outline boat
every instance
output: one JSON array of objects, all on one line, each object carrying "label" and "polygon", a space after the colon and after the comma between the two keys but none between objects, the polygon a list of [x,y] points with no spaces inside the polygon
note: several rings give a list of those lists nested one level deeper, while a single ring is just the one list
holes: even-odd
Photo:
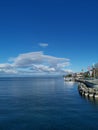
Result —
[{"label": "boat", "polygon": [[71,77],[64,77],[64,81],[73,81],[75,80]]}]

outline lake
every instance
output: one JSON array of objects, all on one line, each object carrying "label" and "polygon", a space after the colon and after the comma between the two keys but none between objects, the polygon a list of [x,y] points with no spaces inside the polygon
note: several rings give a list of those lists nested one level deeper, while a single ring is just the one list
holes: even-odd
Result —
[{"label": "lake", "polygon": [[78,83],[72,82],[64,82],[63,77],[27,77],[29,78],[24,77],[10,78],[12,77],[8,78],[0,78],[0,130],[98,130],[98,101],[84,97],[81,96],[78,91],[77,86],[78,88]]}]

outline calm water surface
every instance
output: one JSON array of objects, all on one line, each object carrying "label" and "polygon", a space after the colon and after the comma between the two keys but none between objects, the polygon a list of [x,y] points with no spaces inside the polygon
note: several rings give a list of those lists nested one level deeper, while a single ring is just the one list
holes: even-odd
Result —
[{"label": "calm water surface", "polygon": [[64,82],[63,78],[0,78],[0,130],[98,130],[98,100],[95,101],[92,99],[85,98],[80,96],[77,89],[78,84],[77,83],[69,82]]}]

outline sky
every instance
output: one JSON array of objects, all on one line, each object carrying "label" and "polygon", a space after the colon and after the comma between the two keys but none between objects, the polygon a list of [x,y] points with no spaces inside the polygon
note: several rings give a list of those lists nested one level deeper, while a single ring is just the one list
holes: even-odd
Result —
[{"label": "sky", "polygon": [[31,0],[19,0],[15,1],[9,0],[0,1],[0,76],[21,75],[27,75],[54,74],[54,75],[59,74],[64,74],[72,72],[79,72],[82,70],[87,71],[88,66],[92,67],[92,64],[98,63],[98,4],[98,0],[35,0],[37,1]]}]

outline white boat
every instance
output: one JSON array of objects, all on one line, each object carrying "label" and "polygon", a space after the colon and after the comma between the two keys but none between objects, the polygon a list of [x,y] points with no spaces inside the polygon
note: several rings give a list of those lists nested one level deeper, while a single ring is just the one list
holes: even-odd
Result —
[{"label": "white boat", "polygon": [[73,78],[71,77],[64,77],[64,81],[73,81]]}]

